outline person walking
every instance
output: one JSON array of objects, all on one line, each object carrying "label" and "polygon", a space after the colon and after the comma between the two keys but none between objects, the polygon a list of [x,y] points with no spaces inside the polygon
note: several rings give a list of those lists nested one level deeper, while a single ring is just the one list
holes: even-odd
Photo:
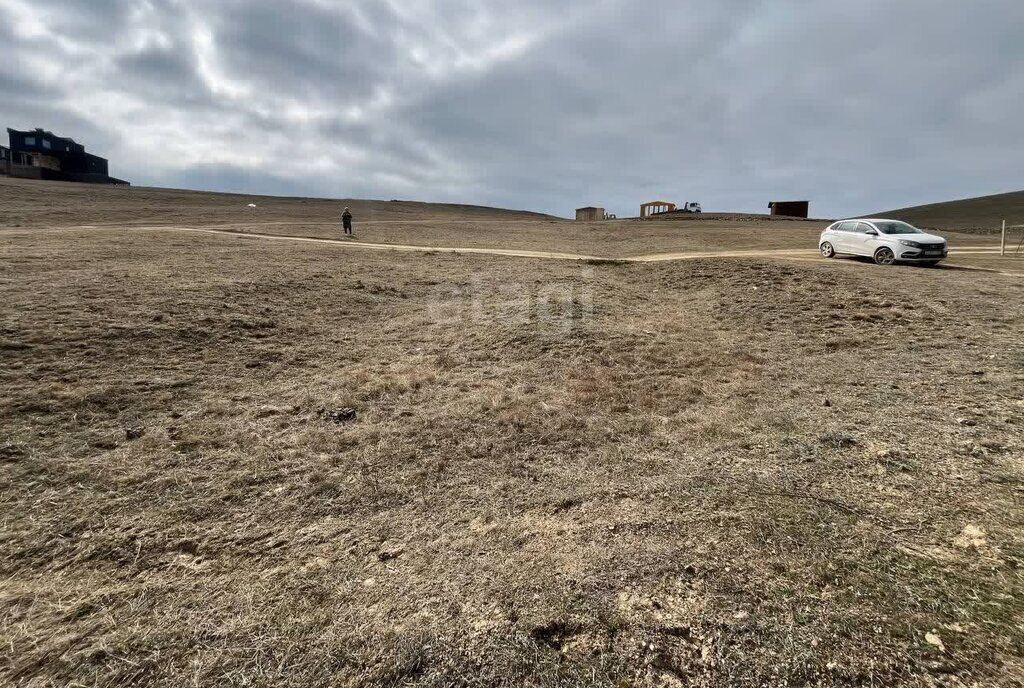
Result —
[{"label": "person walking", "polygon": [[343,228],[345,236],[353,237],[352,226],[352,220],[353,216],[348,207],[346,207],[342,214],[342,220]]}]

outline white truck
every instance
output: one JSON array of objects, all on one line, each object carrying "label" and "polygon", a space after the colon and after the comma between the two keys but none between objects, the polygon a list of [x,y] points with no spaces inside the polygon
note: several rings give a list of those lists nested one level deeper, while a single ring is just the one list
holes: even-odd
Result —
[{"label": "white truck", "polygon": [[698,202],[685,202],[679,209],[680,212],[689,213],[702,213],[702,205]]}]

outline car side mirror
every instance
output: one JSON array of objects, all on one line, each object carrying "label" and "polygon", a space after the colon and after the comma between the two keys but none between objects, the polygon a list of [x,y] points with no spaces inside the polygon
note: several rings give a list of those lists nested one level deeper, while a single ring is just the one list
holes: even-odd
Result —
[{"label": "car side mirror", "polygon": [[871,229],[866,232],[867,235],[874,236],[879,236],[879,234],[877,230]]}]

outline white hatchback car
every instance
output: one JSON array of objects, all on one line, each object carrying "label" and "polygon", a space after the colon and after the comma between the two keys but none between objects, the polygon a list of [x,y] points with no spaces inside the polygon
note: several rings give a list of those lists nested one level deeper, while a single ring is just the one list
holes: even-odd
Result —
[{"label": "white hatchback car", "polygon": [[839,254],[845,254],[872,257],[878,265],[889,265],[901,261],[936,265],[949,254],[946,240],[942,237],[925,233],[910,224],[901,221],[869,218],[846,220],[834,223],[822,232],[819,242],[819,249],[823,257],[832,258]]}]

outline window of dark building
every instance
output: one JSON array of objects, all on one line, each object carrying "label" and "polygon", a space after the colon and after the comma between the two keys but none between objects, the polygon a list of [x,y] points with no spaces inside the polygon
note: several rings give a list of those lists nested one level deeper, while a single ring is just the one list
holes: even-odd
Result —
[{"label": "window of dark building", "polygon": [[29,146],[34,146],[36,145],[35,138],[33,137],[25,137],[24,141],[24,145]]}]

